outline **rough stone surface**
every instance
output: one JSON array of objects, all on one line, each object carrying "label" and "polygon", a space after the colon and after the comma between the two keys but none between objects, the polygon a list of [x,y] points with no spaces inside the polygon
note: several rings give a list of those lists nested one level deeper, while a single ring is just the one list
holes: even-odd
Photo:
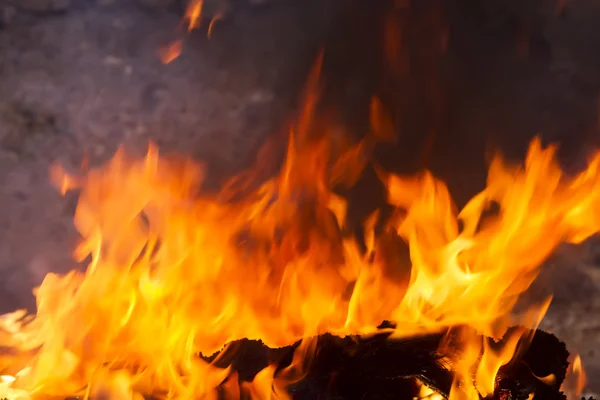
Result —
[{"label": "rough stone surface", "polygon": [[143,6],[147,7],[156,8],[160,8],[165,9],[175,4],[176,4],[177,0],[135,0],[135,2]]},{"label": "rough stone surface", "polygon": [[1,6],[0,7],[0,26],[4,27],[10,25],[13,20],[17,14],[17,8],[11,5],[3,5]]},{"label": "rough stone surface", "polygon": [[28,11],[39,12],[66,11],[71,5],[73,0],[20,0],[13,2],[15,6]]}]

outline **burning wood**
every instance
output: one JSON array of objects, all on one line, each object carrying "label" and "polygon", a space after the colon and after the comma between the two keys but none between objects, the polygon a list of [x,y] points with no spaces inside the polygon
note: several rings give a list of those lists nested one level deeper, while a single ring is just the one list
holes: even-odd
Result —
[{"label": "burning wood", "polygon": [[[57,167],[52,174],[62,191],[81,190],[74,222],[83,239],[74,254],[78,262],[92,257],[85,274],[77,270],[63,276],[49,274],[36,292],[37,314],[17,312],[0,317],[0,346],[9,350],[0,357],[1,393],[12,399],[53,398],[69,395],[138,400],[149,394],[159,398],[238,398],[271,399],[314,398],[318,392],[332,398],[397,397],[417,391],[414,378],[453,400],[499,399],[563,399],[559,389],[565,375],[567,353],[563,345],[550,335],[534,331],[550,302],[530,307],[518,316],[512,312],[519,297],[535,279],[540,265],[561,242],[579,243],[600,230],[600,152],[577,177],[565,177],[554,159],[555,147],[544,148],[539,140],[533,142],[523,167],[507,165],[499,156],[491,163],[487,187],[457,213],[447,187],[428,172],[409,178],[378,171],[395,211],[386,221],[376,212],[364,223],[364,238],[355,238],[347,227],[347,203],[333,188],[352,185],[368,164],[368,154],[377,141],[391,138],[376,114],[371,131],[359,144],[351,144],[317,115],[319,68],[315,68],[300,120],[292,129],[286,160],[279,175],[257,187],[235,180],[219,196],[200,192],[203,169],[192,161],[161,157],[152,145],[144,160],[131,159],[121,150],[107,165],[73,177]],[[235,343],[210,362],[197,355],[215,353],[227,343]],[[384,335],[375,327],[383,320],[395,321]],[[277,351],[269,351],[243,338],[259,340]],[[407,246],[410,258],[402,258],[398,247]],[[272,363],[265,355],[277,356]],[[503,338],[499,343],[487,338]]]},{"label": "burning wood", "polygon": [[[423,389],[423,385],[444,398],[449,398],[455,377],[451,367],[460,354],[444,354],[440,352],[440,345],[449,339],[453,341],[459,339],[452,334],[435,334],[400,340],[389,340],[389,333],[381,333],[367,339],[346,337],[341,338],[328,334],[316,338],[316,351],[305,378],[287,388],[291,397],[298,400],[307,399],[409,399],[418,398]],[[552,335],[539,330],[532,333],[531,342],[524,347],[520,356],[501,368],[495,380],[495,393],[485,398],[503,400],[525,400],[534,395],[537,399],[551,400],[568,399],[559,389],[566,375],[569,355],[565,345]],[[220,367],[232,366],[238,373],[241,382],[251,382],[259,373],[270,365],[277,365],[273,378],[278,379],[279,372],[285,374],[292,363],[294,351],[300,346],[300,342],[288,347],[279,349],[269,349],[259,341],[243,340],[232,344],[221,353],[205,359]],[[509,335],[521,328],[513,328]],[[502,346],[501,340],[495,346]]]}]

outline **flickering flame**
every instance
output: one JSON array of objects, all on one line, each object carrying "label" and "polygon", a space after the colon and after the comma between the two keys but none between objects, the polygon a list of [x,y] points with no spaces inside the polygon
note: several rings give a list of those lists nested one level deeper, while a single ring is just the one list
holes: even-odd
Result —
[{"label": "flickering flame", "polygon": [[168,64],[180,56],[183,49],[183,39],[179,39],[172,42],[162,46],[159,48],[158,55],[160,59],[163,64]]},{"label": "flickering flame", "polygon": [[194,29],[199,27],[200,23],[200,18],[202,14],[203,4],[204,6],[204,0],[191,0],[187,7],[186,6],[185,18],[184,18],[187,22],[188,28],[188,32]]},{"label": "flickering flame", "polygon": [[577,395],[581,394],[584,389],[587,382],[587,378],[582,363],[581,359],[579,355],[577,355],[573,363],[573,372],[577,379],[576,391]]},{"label": "flickering flame", "polygon": [[[184,17],[182,21],[186,31],[188,33],[195,29],[199,28],[201,24],[201,19],[203,15],[204,4],[204,0],[190,0],[186,8]],[[183,50],[184,40],[184,35],[182,34],[179,38],[161,47],[158,53],[159,58],[163,64],[169,64],[180,56]],[[208,26],[207,37],[210,38],[212,34],[215,23],[224,18],[224,11],[222,10],[216,13],[211,19]]]},{"label": "flickering flame", "polygon": [[420,382],[419,381],[420,387],[420,389],[418,397],[416,397],[412,400],[443,400],[443,396],[437,393],[433,390]]},{"label": "flickering flame", "polygon": [[[451,363],[456,376],[450,398],[473,400],[492,393],[499,368],[510,361],[528,330],[514,330],[501,347],[480,335],[500,339],[510,325],[536,326],[546,310],[548,301],[516,317],[512,311],[518,298],[533,282],[544,259],[563,241],[577,243],[598,232],[600,224],[600,154],[593,158],[585,171],[574,177],[565,177],[555,160],[556,146],[543,147],[539,139],[533,140],[523,166],[509,165],[499,155],[490,164],[487,186],[458,213],[445,184],[428,172],[410,177],[379,172],[396,212],[385,222],[376,212],[364,223],[365,238],[352,237],[347,227],[347,203],[332,188],[353,185],[368,162],[368,153],[377,141],[392,139],[390,122],[376,98],[371,107],[373,117],[371,133],[357,144],[352,144],[316,115],[319,67],[313,72],[300,118],[291,130],[287,158],[279,174],[253,190],[238,177],[216,196],[202,191],[203,168],[190,160],[161,156],[153,144],[143,159],[130,158],[121,148],[109,163],[76,177],[56,167],[52,175],[62,191],[80,190],[74,224],[83,238],[73,254],[77,261],[89,260],[85,273],[75,270],[65,275],[49,274],[36,291],[37,313],[31,316],[19,311],[0,317],[0,346],[11,350],[0,355],[0,395],[15,399],[72,395],[141,400],[144,393],[159,398],[216,398],[217,385],[232,399],[244,394],[256,399],[287,399],[286,386],[303,378],[316,345],[312,337],[325,332],[341,335],[369,335],[384,319],[397,323],[391,337],[407,337],[467,325]],[[276,374],[274,365],[263,370],[251,382],[238,385],[235,371],[205,362],[198,354],[212,354],[239,338],[259,339],[273,348],[303,340],[289,368]],[[388,239],[397,234],[410,250],[410,263],[394,255]],[[493,203],[498,212],[483,217]]]},{"label": "flickering flame", "polygon": [[587,376],[580,356],[576,355],[574,358],[567,371],[567,375],[562,387],[561,386],[562,391],[566,394],[568,399],[580,399],[585,388],[587,383]]},{"label": "flickering flame", "polygon": [[224,14],[222,13],[217,13],[211,20],[208,27],[207,33],[207,37],[210,38],[211,38],[215,23],[220,20],[224,17]]}]

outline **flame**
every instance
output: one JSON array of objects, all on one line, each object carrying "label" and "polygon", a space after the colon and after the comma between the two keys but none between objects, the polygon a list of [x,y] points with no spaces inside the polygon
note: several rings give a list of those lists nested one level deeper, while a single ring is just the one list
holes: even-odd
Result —
[{"label": "flame", "polygon": [[182,52],[183,48],[183,39],[179,39],[174,41],[159,48],[158,54],[159,58],[163,64],[169,64],[180,56]]},{"label": "flame", "polygon": [[[186,5],[185,14],[182,22],[187,25],[186,31],[189,33],[200,26],[203,8],[204,4],[204,0],[192,0]],[[169,64],[180,56],[183,50],[184,40],[183,36],[165,45],[160,47],[158,53],[159,58],[163,64]],[[213,19],[210,24],[208,36],[210,37],[210,34],[212,30],[212,26],[215,20]],[[216,17],[221,19],[221,14]]]},{"label": "flame", "polygon": [[580,355],[576,355],[570,364],[568,369],[566,378],[562,385],[561,390],[566,394],[568,399],[578,399],[582,398],[582,394],[587,384],[587,376]]},{"label": "flame", "polygon": [[577,383],[575,388],[577,395],[580,395],[583,391],[587,383],[587,379],[585,371],[583,367],[583,364],[579,355],[577,355],[573,363],[573,367],[572,371],[577,378]]},{"label": "flame", "polygon": [[443,400],[443,396],[437,393],[433,390],[420,382],[420,389],[418,397],[413,400]]},{"label": "flame", "polygon": [[[82,238],[73,255],[78,262],[88,262],[85,272],[74,270],[65,275],[48,274],[36,292],[37,312],[34,316],[20,311],[0,317],[0,344],[11,351],[0,355],[1,395],[14,399],[42,396],[76,395],[117,399],[141,399],[144,393],[159,398],[217,398],[217,385],[232,398],[287,399],[286,386],[303,378],[317,344],[310,338],[325,332],[341,335],[369,335],[384,319],[397,323],[391,337],[403,337],[470,326],[460,333],[459,355],[450,360],[456,375],[450,399],[477,399],[492,393],[499,368],[511,361],[526,338],[525,329],[513,331],[501,346],[492,339],[502,337],[512,324],[534,327],[545,314],[549,301],[517,316],[512,311],[517,300],[535,279],[540,265],[560,242],[578,243],[600,230],[600,155],[594,156],[586,170],[574,177],[565,176],[555,160],[556,146],[543,147],[539,139],[533,140],[523,166],[511,165],[498,156],[491,162],[486,188],[458,212],[445,184],[428,172],[408,177],[378,172],[396,212],[386,221],[376,212],[364,222],[364,239],[349,234],[346,200],[334,192],[335,187],[353,185],[369,162],[368,154],[378,140],[392,140],[390,121],[376,98],[372,104],[372,132],[355,145],[317,114],[320,63],[315,65],[298,122],[292,128],[285,162],[279,174],[255,188],[232,181],[221,194],[202,192],[203,167],[191,160],[159,155],[158,148],[151,144],[144,159],[134,159],[121,148],[108,164],[72,176],[57,166],[51,174],[61,191],[80,190],[74,223]],[[236,372],[204,361],[197,353],[212,354],[239,338],[260,339],[272,348],[288,345],[304,338],[289,369],[275,375],[275,365],[262,370],[252,381],[238,386]],[[391,238],[399,238],[410,250],[410,262],[401,260]]]},{"label": "flame", "polygon": [[[195,29],[200,27],[202,19],[204,7],[204,0],[190,0],[186,7],[184,16],[181,24],[186,25],[185,30],[188,34]],[[158,52],[158,57],[163,64],[169,64],[180,56],[183,50],[184,40],[184,36],[182,33],[180,37],[161,47]],[[216,22],[223,19],[225,14],[224,10],[218,10],[211,19],[208,25],[207,36],[210,39],[212,35],[213,29]]]},{"label": "flame", "polygon": [[186,8],[184,20],[187,21],[188,28],[188,32],[189,32],[196,28],[200,27],[200,18],[202,14],[203,4],[204,6],[204,0],[191,0]]},{"label": "flame", "polygon": [[208,29],[207,32],[207,37],[210,39],[212,37],[212,33],[214,28],[215,23],[220,20],[223,19],[224,15],[224,13],[220,12],[213,17],[209,23]]}]

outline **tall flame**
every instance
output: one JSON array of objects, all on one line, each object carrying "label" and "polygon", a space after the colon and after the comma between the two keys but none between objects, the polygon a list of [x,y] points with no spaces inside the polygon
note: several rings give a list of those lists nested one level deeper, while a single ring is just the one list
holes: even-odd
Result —
[{"label": "tall flame", "polygon": [[568,398],[578,398],[582,393],[586,386],[587,382],[587,378],[580,355],[576,355],[567,369],[567,373],[566,378],[562,385],[561,390],[566,394]]},{"label": "tall flame", "polygon": [[[89,260],[85,273],[75,270],[65,275],[49,274],[37,290],[37,313],[31,316],[19,311],[1,317],[0,345],[11,350],[0,357],[0,395],[16,399],[40,396],[78,395],[116,399],[141,399],[142,393],[161,398],[217,398],[215,388],[220,384],[230,397],[239,398],[243,392],[256,399],[287,398],[285,386],[304,377],[303,362],[315,352],[314,342],[306,339],[298,349],[290,370],[275,377],[275,366],[262,370],[251,383],[238,386],[234,370],[213,366],[196,355],[213,353],[239,338],[261,339],[270,347],[280,347],[323,333],[368,335],[385,319],[397,323],[392,337],[406,337],[466,325],[491,338],[500,338],[511,324],[537,325],[547,307],[547,302],[519,316],[512,315],[516,301],[535,279],[541,262],[563,241],[578,243],[600,230],[600,154],[593,158],[585,171],[574,177],[565,177],[555,160],[556,146],[543,147],[539,139],[533,140],[523,166],[511,165],[498,156],[490,164],[487,186],[458,213],[445,184],[428,172],[409,177],[379,172],[396,212],[385,222],[375,213],[364,223],[365,238],[352,237],[347,226],[347,202],[332,190],[339,185],[352,186],[367,164],[369,151],[377,141],[392,138],[380,104],[373,99],[373,131],[357,144],[352,144],[314,116],[319,68],[314,69],[302,116],[291,131],[286,161],[279,174],[253,190],[234,191],[230,184],[227,191],[213,196],[201,191],[203,167],[187,159],[160,156],[153,144],[144,159],[134,159],[120,149],[109,163],[79,176],[68,175],[60,168],[53,169],[53,178],[63,191],[80,190],[74,224],[83,238],[73,254],[77,261]],[[459,359],[453,360],[456,377],[451,399],[475,399],[493,392],[497,370],[511,360],[526,330],[516,330],[500,350],[482,338],[463,332]],[[396,237],[409,248],[410,261],[403,261],[393,246]]]}]

